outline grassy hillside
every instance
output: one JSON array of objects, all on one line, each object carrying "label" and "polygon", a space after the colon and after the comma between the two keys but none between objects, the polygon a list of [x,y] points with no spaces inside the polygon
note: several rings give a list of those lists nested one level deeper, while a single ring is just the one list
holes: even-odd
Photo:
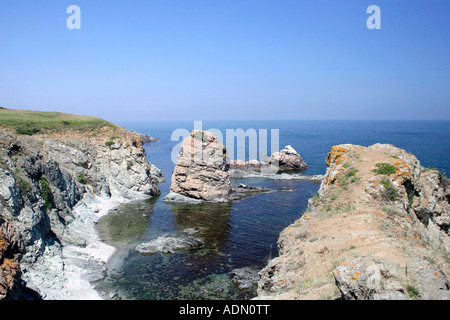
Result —
[{"label": "grassy hillside", "polygon": [[115,124],[96,117],[75,115],[56,112],[46,112],[23,110],[17,110],[0,108],[0,127],[14,130],[18,134],[23,134],[32,135],[37,133],[56,132],[68,130],[87,131],[97,130],[104,127],[108,127],[112,129],[117,128]]}]

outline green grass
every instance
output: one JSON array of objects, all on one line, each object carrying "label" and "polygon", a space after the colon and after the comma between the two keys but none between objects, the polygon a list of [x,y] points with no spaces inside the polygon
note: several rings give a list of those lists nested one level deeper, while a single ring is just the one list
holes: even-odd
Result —
[{"label": "green grass", "polygon": [[379,174],[383,174],[388,175],[392,174],[396,172],[396,168],[395,166],[388,163],[377,163],[376,165],[377,169],[373,169],[372,171]]},{"label": "green grass", "polygon": [[84,184],[86,183],[86,179],[84,175],[84,173],[80,173],[76,178],[79,183]]},{"label": "green grass", "polygon": [[40,180],[41,192],[41,196],[45,203],[45,206],[47,210],[51,210],[53,206],[52,205],[53,199],[53,195],[49,183],[45,177],[41,176]]},{"label": "green grass", "polygon": [[106,141],[105,144],[107,147],[112,147],[110,146],[114,145],[114,141],[108,140],[110,141]]},{"label": "green grass", "polygon": [[129,170],[133,167],[134,163],[130,161],[128,161],[127,164],[127,170]]},{"label": "green grass", "polygon": [[418,299],[420,295],[419,291],[416,287],[409,285],[407,287],[407,291],[410,298],[413,299]]},{"label": "green grass", "polygon": [[16,127],[16,132],[17,134],[28,135],[33,135],[41,131],[39,129],[35,127],[25,127],[19,126],[21,127]]},{"label": "green grass", "polygon": [[203,142],[207,141],[208,139],[207,134],[206,136],[205,132],[201,131],[195,131],[194,134],[194,138]]},{"label": "green grass", "polygon": [[338,179],[339,184],[346,190],[348,190],[348,184],[351,183],[359,181],[361,179],[358,177],[356,177],[356,173],[360,171],[359,170],[354,168],[349,168],[345,173],[345,174],[340,175]]},{"label": "green grass", "polygon": [[385,190],[385,191],[383,195],[386,199],[394,201],[398,198],[398,191],[394,186],[389,179],[385,178],[384,179],[380,181]]},{"label": "green grass", "polygon": [[22,173],[18,168],[17,170],[13,175],[20,192],[22,199],[24,200],[27,194],[28,193],[32,191],[32,187],[30,182],[23,177]]},{"label": "green grass", "polygon": [[56,112],[46,112],[22,110],[0,109],[0,127],[15,129],[17,134],[32,135],[43,132],[55,132],[69,129],[81,131],[95,130],[104,127],[116,128],[116,125],[107,121],[96,117],[75,115]]}]

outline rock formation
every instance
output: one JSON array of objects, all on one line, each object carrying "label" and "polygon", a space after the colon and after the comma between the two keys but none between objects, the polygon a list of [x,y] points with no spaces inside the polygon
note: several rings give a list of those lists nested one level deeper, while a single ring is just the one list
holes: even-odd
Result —
[{"label": "rock formation", "polygon": [[293,147],[289,145],[279,152],[274,152],[271,156],[267,158],[262,161],[254,160],[250,160],[245,162],[241,160],[237,160],[231,161],[230,166],[231,169],[237,171],[246,171],[264,173],[272,173],[287,171],[304,170],[308,168],[307,164],[305,163],[303,159]]},{"label": "rock formation", "polygon": [[225,146],[210,132],[198,130],[193,130],[190,135],[183,140],[182,149],[178,157],[177,163],[172,176],[171,191],[194,199],[211,200],[225,198],[231,193],[231,184],[229,178],[229,165],[228,154]]},{"label": "rock formation", "polygon": [[[35,290],[43,299],[60,299],[83,298],[70,291],[79,284],[69,283],[74,275],[83,283],[92,280],[97,280],[103,276],[104,262],[91,255],[91,251],[96,250],[103,254],[104,249],[95,232],[94,224],[98,216],[99,209],[94,209],[106,201],[117,203],[123,201],[146,198],[159,194],[154,175],[160,172],[157,168],[148,163],[141,137],[113,124],[90,130],[42,130],[35,135],[19,134],[9,127],[0,130],[0,237],[2,245],[0,251],[0,272],[3,272],[8,283],[0,285],[4,290],[0,292],[0,298],[9,297],[14,293],[13,287],[18,285],[17,278],[22,273],[21,278],[28,288]],[[7,230],[14,230],[16,236],[3,232],[3,226],[8,226]],[[20,257],[20,270],[15,270]],[[4,268],[5,262],[10,267]]]},{"label": "rock formation", "polygon": [[232,270],[230,274],[231,277],[233,281],[238,283],[238,287],[241,289],[250,288],[254,285],[257,284],[260,278],[259,274],[259,269],[258,269],[254,267],[243,267],[241,268],[237,268]]},{"label": "rock formation", "polygon": [[270,158],[270,164],[275,165],[278,163],[279,171],[298,170],[303,170],[308,168],[307,164],[303,161],[302,157],[298,153],[298,152],[289,145],[279,152],[273,153]]},{"label": "rock formation", "polygon": [[232,185],[230,181],[229,166],[229,158],[226,147],[210,132],[198,130],[193,130],[190,135],[183,140],[181,153],[178,155],[177,164],[172,175],[171,192],[163,199],[168,202],[175,202],[198,203],[205,201],[224,202],[239,200],[256,193],[270,191],[264,188],[248,186],[242,184],[236,185]]},{"label": "rock formation", "polygon": [[192,236],[182,235],[174,235],[166,234],[150,241],[138,245],[135,249],[138,252],[144,254],[151,254],[160,252],[163,253],[173,253],[178,250],[193,249],[198,248],[204,245],[203,241]]},{"label": "rock formation", "polygon": [[283,231],[278,240],[279,256],[271,261],[260,273],[261,277],[258,290],[258,298],[263,299],[450,299],[450,265],[448,259],[450,248],[449,230],[450,220],[450,207],[447,189],[447,180],[435,170],[422,167],[416,157],[391,145],[378,144],[368,147],[347,144],[333,147],[327,157],[328,168],[317,195],[309,200],[308,208],[301,218]]},{"label": "rock formation", "polygon": [[154,137],[147,134],[140,133],[133,130],[128,130],[132,133],[140,137],[142,141],[143,145],[144,144],[152,142],[159,142],[159,139]]}]

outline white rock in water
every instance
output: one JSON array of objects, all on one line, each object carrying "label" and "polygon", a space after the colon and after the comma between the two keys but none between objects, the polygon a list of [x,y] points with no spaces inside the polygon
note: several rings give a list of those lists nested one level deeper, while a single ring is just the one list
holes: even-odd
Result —
[{"label": "white rock in water", "polygon": [[269,157],[269,162],[273,165],[277,165],[281,171],[288,170],[302,170],[307,169],[307,165],[302,158],[295,149],[291,148],[293,147],[289,145],[279,152],[274,152],[270,158]]},{"label": "white rock in water", "polygon": [[136,246],[135,250],[140,253],[145,254],[151,254],[160,252],[163,253],[173,253],[177,250],[198,248],[204,245],[204,242],[201,240],[191,236],[181,235],[163,235],[149,242],[140,244],[141,245]]}]

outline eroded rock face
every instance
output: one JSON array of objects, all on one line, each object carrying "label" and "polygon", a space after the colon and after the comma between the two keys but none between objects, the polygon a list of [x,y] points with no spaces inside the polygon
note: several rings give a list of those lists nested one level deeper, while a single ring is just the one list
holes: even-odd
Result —
[{"label": "eroded rock face", "polygon": [[0,217],[0,300],[7,299],[20,299],[22,295],[20,283],[21,272],[19,263],[22,255],[22,245],[18,235],[5,220]]},{"label": "eroded rock face", "polygon": [[406,267],[393,260],[362,256],[351,261],[350,263],[337,267],[333,272],[337,285],[342,295],[342,299],[351,300],[405,300],[409,298],[429,300],[450,300],[450,284],[448,279],[439,268],[429,261],[421,258],[413,258],[407,262]]},{"label": "eroded rock face", "polygon": [[[80,275],[80,270],[90,270],[91,274],[82,278],[90,280],[102,273],[102,261],[96,261],[90,256],[77,252],[76,248],[84,248],[91,245],[97,246],[100,242],[93,229],[94,223],[98,216],[87,207],[100,199],[104,201],[110,199],[118,201],[148,198],[159,193],[156,183],[160,180],[159,170],[146,161],[142,140],[139,136],[117,127],[114,132],[106,131],[93,134],[85,133],[60,132],[30,136],[16,135],[0,128],[0,216],[11,225],[20,237],[23,248],[21,255],[20,267],[22,278],[27,284],[27,288],[34,290],[45,299],[61,299],[71,296],[72,292],[66,286],[69,271]],[[104,143],[112,140],[114,135],[114,144]]]},{"label": "eroded rock face", "polygon": [[200,199],[208,201],[227,198],[232,191],[229,176],[229,163],[228,154],[225,146],[210,132],[198,130],[194,130],[189,136],[185,138],[182,144],[182,150],[178,157],[177,163],[172,176],[171,191],[181,195],[196,199]]}]

